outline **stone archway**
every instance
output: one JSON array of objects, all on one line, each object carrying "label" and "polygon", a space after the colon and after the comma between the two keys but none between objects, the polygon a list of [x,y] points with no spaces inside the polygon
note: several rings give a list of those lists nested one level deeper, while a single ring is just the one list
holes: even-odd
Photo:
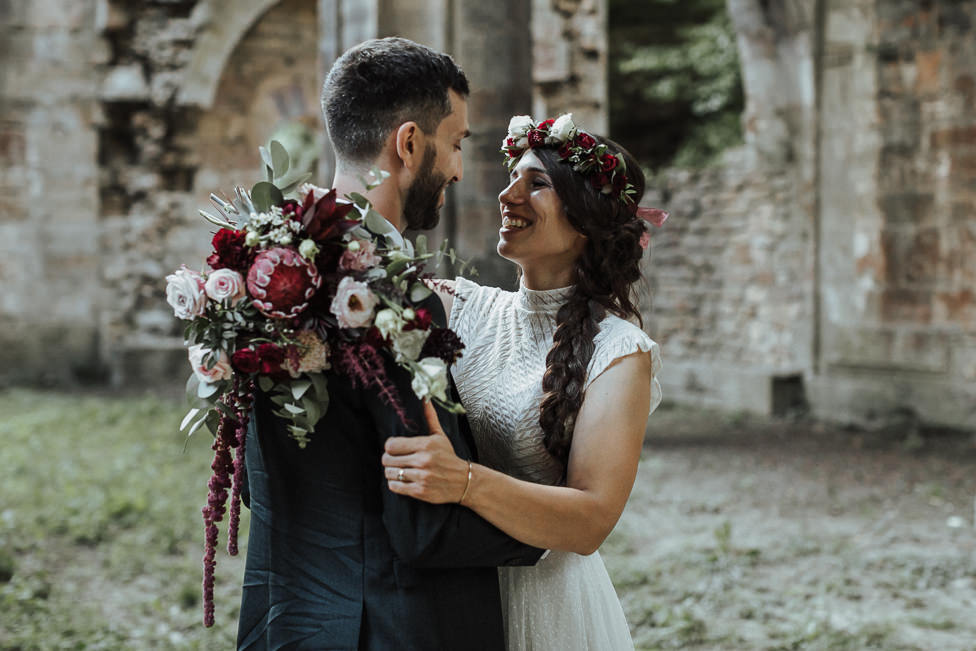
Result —
[{"label": "stone archway", "polygon": [[259,17],[281,0],[214,0],[201,5],[199,10],[207,13],[202,20],[210,26],[200,37],[195,47],[191,63],[186,71],[178,99],[179,104],[198,106],[205,109],[211,107],[227,60],[245,34]]},{"label": "stone archway", "polygon": [[193,92],[203,101],[208,93],[212,99],[207,111],[200,116],[195,147],[199,164],[193,184],[194,197],[203,202],[212,191],[230,192],[234,184],[248,185],[261,178],[262,168],[257,149],[284,125],[312,140],[309,144],[317,151],[319,145],[315,139],[322,131],[318,99],[319,77],[316,54],[319,37],[315,3],[308,0],[284,0],[262,4],[273,6],[249,27],[226,56],[219,78],[209,88],[202,81]]}]

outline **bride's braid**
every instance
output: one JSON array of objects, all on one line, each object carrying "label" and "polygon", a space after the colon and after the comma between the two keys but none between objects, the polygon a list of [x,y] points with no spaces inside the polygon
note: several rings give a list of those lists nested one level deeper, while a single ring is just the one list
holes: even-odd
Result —
[{"label": "bride's braid", "polygon": [[[594,351],[594,338],[599,331],[599,325],[608,311],[624,318],[632,317],[642,324],[642,319],[632,296],[633,285],[641,276],[639,266],[643,250],[640,243],[646,225],[630,209],[618,200],[602,195],[560,158],[553,148],[532,149],[542,162],[565,209],[570,224],[587,238],[584,250],[574,267],[575,287],[567,302],[557,312],[553,344],[547,356],[542,386],[545,393],[540,409],[539,423],[544,433],[544,446],[555,458],[567,466],[576,417],[583,401],[587,369]],[[638,164],[628,152],[611,140],[600,139],[612,152],[623,154],[627,176],[636,189],[636,197],[643,196],[645,180]]]}]

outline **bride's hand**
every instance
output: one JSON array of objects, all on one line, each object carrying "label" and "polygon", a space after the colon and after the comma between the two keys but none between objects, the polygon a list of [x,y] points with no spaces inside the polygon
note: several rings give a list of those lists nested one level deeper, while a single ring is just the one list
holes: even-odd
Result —
[{"label": "bride's hand", "polygon": [[457,503],[464,492],[468,479],[468,462],[457,456],[450,441],[444,433],[432,404],[428,400],[424,405],[424,413],[430,435],[413,437],[392,437],[387,440],[383,457],[384,472],[390,491],[432,503]]}]

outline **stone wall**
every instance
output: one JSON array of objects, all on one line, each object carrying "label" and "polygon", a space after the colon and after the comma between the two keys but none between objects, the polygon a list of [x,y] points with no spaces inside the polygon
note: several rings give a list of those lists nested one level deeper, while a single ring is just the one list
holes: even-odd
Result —
[{"label": "stone wall", "polygon": [[728,153],[714,169],[695,172],[668,171],[660,176],[650,200],[670,206],[675,218],[656,236],[647,272],[651,279],[650,332],[663,342],[668,371],[663,378],[668,395],[680,401],[773,412],[790,410],[802,395],[818,417],[868,423],[896,415],[953,427],[976,427],[976,309],[973,302],[976,238],[973,183],[976,178],[976,116],[971,109],[976,86],[976,2],[923,2],[798,0],[780,3],[727,0],[737,32],[747,101],[744,148]]},{"label": "stone wall", "polygon": [[99,285],[97,170],[93,164],[98,142],[92,124],[97,118],[98,79],[94,67],[108,55],[91,26],[96,19],[94,2],[81,0],[67,4],[53,0],[13,0],[0,3],[0,174],[0,316],[0,382],[5,378],[50,383],[95,376],[99,374],[97,313],[92,304]]},{"label": "stone wall", "polygon": [[[530,21],[530,6],[521,0],[477,4],[459,0],[242,0],[82,0],[68,4],[51,0],[0,1],[0,51],[5,74],[0,80],[0,274],[0,383],[104,381],[139,386],[186,376],[180,327],[163,299],[164,276],[181,263],[200,267],[207,252],[209,226],[197,214],[212,190],[231,191],[231,183],[256,181],[261,171],[255,150],[286,120],[305,125],[290,136],[314,140],[320,163],[316,180],[327,185],[331,177],[330,156],[319,117],[318,94],[322,77],[338,54],[361,40],[398,33],[453,53],[469,73],[474,91],[470,103],[473,134],[465,153],[467,180],[451,193],[439,235],[449,235],[463,255],[480,263],[485,282],[512,283],[512,269],[493,254],[497,233],[497,196],[505,177],[497,149],[510,114],[532,110],[534,76],[537,96],[552,102],[552,110],[574,110],[596,125],[605,125],[605,99],[599,69],[605,62],[602,4],[593,0],[541,3],[538,9],[560,26],[558,34],[546,32],[547,20]],[[531,26],[545,37],[566,40],[566,48],[551,42],[552,49],[569,57],[558,71],[547,62],[533,74]]]}]

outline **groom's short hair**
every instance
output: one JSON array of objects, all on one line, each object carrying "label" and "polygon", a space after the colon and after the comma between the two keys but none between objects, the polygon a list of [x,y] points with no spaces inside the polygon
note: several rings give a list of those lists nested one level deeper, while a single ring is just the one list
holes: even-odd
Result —
[{"label": "groom's short hair", "polygon": [[329,135],[338,157],[351,163],[367,163],[375,159],[391,131],[408,121],[415,121],[425,133],[432,133],[451,111],[449,89],[466,97],[469,93],[468,81],[461,69],[450,56],[404,38],[390,37],[367,41],[347,51],[334,63],[323,85],[321,101]]}]

